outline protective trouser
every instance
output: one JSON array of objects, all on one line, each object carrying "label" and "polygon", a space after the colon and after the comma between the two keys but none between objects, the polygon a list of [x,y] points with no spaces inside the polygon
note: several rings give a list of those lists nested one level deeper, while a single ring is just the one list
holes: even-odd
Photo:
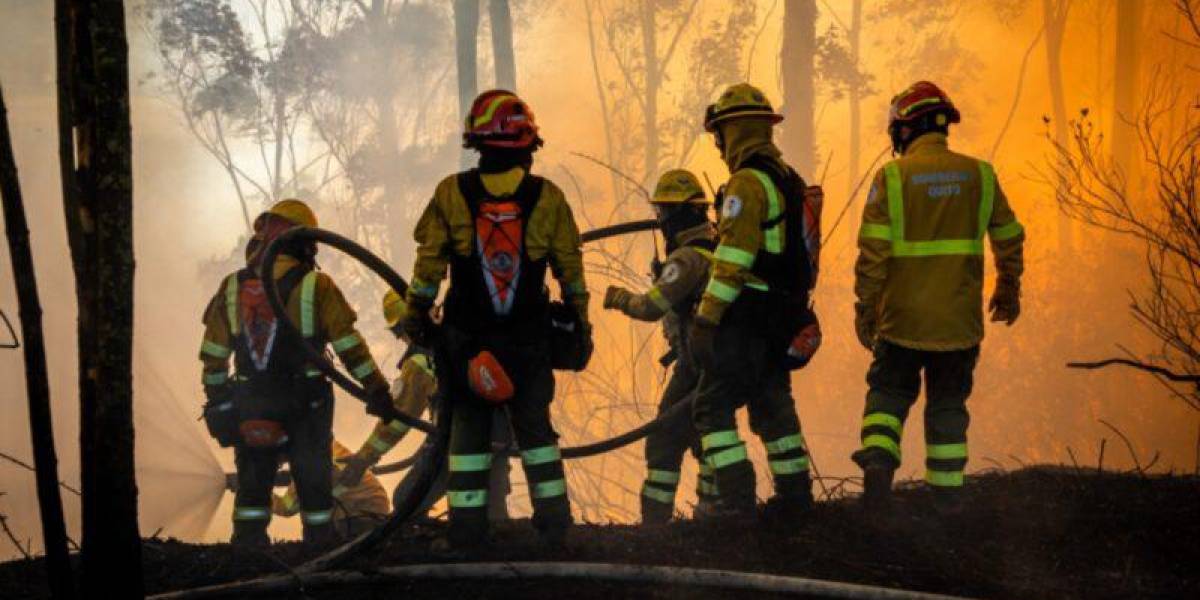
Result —
[{"label": "protective trouser", "polygon": [[[493,522],[508,520],[507,498],[511,490],[510,476],[511,466],[507,456],[512,443],[512,431],[506,413],[502,411],[495,411],[493,416],[492,435],[493,461],[489,475],[488,519]],[[414,514],[419,515],[426,515],[440,499],[446,495],[449,473],[447,460],[440,465],[440,471]],[[406,498],[421,476],[421,470],[429,467],[422,462],[418,462],[409,470],[396,487],[393,494],[393,502],[397,503]],[[433,441],[428,439],[422,445],[422,451],[433,446]]]},{"label": "protective trouser", "polygon": [[809,475],[809,457],[792,397],[790,375],[782,360],[783,350],[762,326],[748,326],[727,318],[715,332],[714,363],[701,376],[694,414],[695,425],[700,434],[704,460],[714,471],[716,484],[723,506],[740,511],[752,510],[755,505],[755,474],[737,430],[735,411],[743,405],[748,409],[751,429],[761,438],[765,446],[777,497],[784,501],[811,502],[811,481]]},{"label": "protective trouser", "polygon": [[[522,460],[533,508],[533,524],[544,534],[559,535],[570,525],[571,517],[563,465],[557,441],[558,436],[551,424],[549,407],[554,395],[555,383],[549,360],[548,344],[544,339],[528,341],[512,338],[507,340],[490,338],[488,347],[502,349],[501,361],[515,385],[515,396],[505,404]],[[447,497],[450,508],[450,541],[456,545],[467,545],[480,541],[486,535],[488,522],[489,476],[493,463],[493,420],[495,411],[501,410],[472,395],[466,388],[465,377],[446,377],[450,393],[447,400],[455,402],[452,419]],[[465,373],[465,360],[450,366],[449,373]]]},{"label": "protective trouser", "polygon": [[[641,500],[642,519],[644,523],[660,523],[668,521],[673,516],[676,491],[678,486],[684,453],[690,449],[700,465],[697,487],[697,494],[701,501],[710,501],[716,498],[716,487],[711,469],[702,461],[698,435],[689,413],[682,417],[651,433],[647,438],[645,446],[645,457],[648,469],[647,477],[642,489]],[[658,414],[661,415],[679,403],[690,401],[700,379],[700,372],[691,356],[684,352],[678,357],[658,408]]]},{"label": "protective trouser", "polygon": [[[235,495],[233,518],[234,524],[233,542],[256,544],[264,542],[271,517],[272,491],[281,456],[287,457],[299,500],[305,541],[323,541],[331,538],[334,503],[332,495],[332,465],[330,455],[334,406],[332,390],[325,382],[316,393],[323,396],[316,406],[283,422],[289,441],[281,448],[251,448],[240,444],[235,447],[238,489]],[[311,406],[311,402],[299,402],[304,406]]]},{"label": "protective trouser", "polygon": [[961,487],[968,456],[966,435],[970,418],[965,404],[973,385],[973,372],[979,356],[979,347],[956,351],[925,351],[906,348],[881,340],[875,348],[873,362],[866,377],[869,387],[861,432],[862,448],[854,453],[853,458],[862,468],[875,464],[895,470],[901,463],[901,443],[904,423],[909,411],[920,393],[922,371],[924,375],[927,399],[924,416],[926,444],[926,481],[933,486],[945,489]]}]

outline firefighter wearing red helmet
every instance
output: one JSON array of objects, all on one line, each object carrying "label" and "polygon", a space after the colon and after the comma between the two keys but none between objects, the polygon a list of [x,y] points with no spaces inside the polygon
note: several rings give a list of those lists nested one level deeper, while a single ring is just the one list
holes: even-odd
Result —
[{"label": "firefighter wearing red helmet", "polygon": [[[479,151],[478,167],[444,178],[416,225],[417,258],[406,300],[409,306],[403,325],[417,343],[437,336],[447,401],[454,402],[447,497],[450,509],[449,545],[466,552],[482,543],[487,533],[488,473],[492,459],[491,430],[493,412],[506,408],[519,446],[533,505],[533,523],[550,545],[562,545],[571,520],[562,460],[548,409],[556,388],[552,368],[582,369],[590,353],[589,297],[584,278],[580,234],[562,190],[552,182],[531,173],[533,154],[542,143],[532,109],[511,91],[491,90],[478,96],[465,119],[464,146]],[[558,338],[550,329],[551,322],[568,323],[580,354],[571,357],[551,348]],[[443,322],[435,329],[428,314],[448,273],[450,282],[443,302]],[[559,284],[561,303],[551,303],[545,282],[548,268]]]},{"label": "firefighter wearing red helmet", "polygon": [[948,149],[948,125],[960,122],[960,114],[946,93],[930,82],[920,81],[891,100],[888,131],[898,158],[885,165],[876,175],[865,205],[858,243],[860,252],[856,266],[856,331],[860,342],[875,355],[867,376],[869,388],[861,431],[862,447],[852,457],[864,469],[866,505],[878,511],[887,507],[894,470],[900,465],[903,424],[920,391],[922,372],[926,383],[925,431],[926,481],[935,491],[941,507],[954,508],[967,459],[968,398],[984,332],[982,299],[985,237],[989,237],[997,272],[996,286],[989,305],[992,321],[1011,325],[1020,313],[1020,283],[1025,235],[989,163]]},{"label": "firefighter wearing red helmet", "polygon": [[[329,381],[308,362],[300,349],[284,337],[267,302],[261,279],[264,269],[270,268],[289,317],[299,327],[306,342],[320,348],[330,344],[348,370],[366,387],[372,399],[368,410],[380,416],[392,416],[388,386],[362,337],[355,327],[356,315],[330,277],[315,269],[316,246],[310,242],[289,242],[273,266],[260,264],[265,247],[281,234],[296,227],[316,227],[317,219],[309,207],[299,200],[289,199],[275,204],[255,220],[253,236],[246,248],[247,266],[225,278],[204,313],[205,331],[199,354],[203,365],[202,377],[207,400],[203,415],[210,432],[223,447],[234,446],[238,485],[234,502],[232,543],[242,545],[269,545],[267,530],[271,517],[271,492],[282,455],[290,462],[297,492],[305,542],[321,544],[335,539],[330,454],[334,397]],[[231,359],[236,370],[229,374]]]}]

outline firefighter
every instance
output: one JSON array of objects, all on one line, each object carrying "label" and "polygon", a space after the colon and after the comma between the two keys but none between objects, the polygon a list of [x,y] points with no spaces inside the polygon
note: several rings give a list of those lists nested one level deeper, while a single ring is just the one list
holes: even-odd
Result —
[{"label": "firefighter", "polygon": [[[400,375],[392,382],[391,391],[394,408],[399,412],[418,417],[428,409],[432,413],[436,412],[434,404],[437,400],[437,380],[433,352],[412,342],[402,329],[401,322],[407,307],[403,298],[390,288],[381,300],[384,317],[390,331],[406,345],[406,350],[399,363]],[[359,484],[360,479],[405,437],[411,427],[398,420],[387,421],[381,419],[357,452],[338,458],[344,466],[337,481],[340,485],[351,488]],[[493,521],[507,519],[506,500],[509,488],[507,453],[510,435],[494,435],[493,443],[502,459],[493,462],[489,499],[489,518]],[[445,493],[446,465],[441,465],[442,471],[417,512],[422,515]],[[403,498],[409,491],[411,471],[397,486],[396,500]],[[508,430],[507,420],[500,424]]]},{"label": "firefighter", "polygon": [[748,410],[751,429],[763,440],[776,492],[764,508],[766,518],[799,516],[812,505],[809,457],[791,392],[788,358],[789,345],[810,318],[809,295],[816,275],[804,228],[805,183],[783,160],[773,141],[773,126],[782,120],[761,91],[746,83],[730,86],[706,112],[704,128],[712,134],[731,175],[719,199],[718,240],[712,270],[691,327],[690,342],[702,374],[693,415],[706,463],[713,468],[722,507],[735,515],[747,515],[756,509],[755,473],[737,429],[734,412],[744,405]]},{"label": "firefighter", "polygon": [[[200,351],[207,404],[204,413],[210,431],[224,447],[234,446],[237,476],[232,543],[250,545],[269,545],[267,529],[271,516],[272,486],[283,455],[288,459],[296,486],[306,542],[321,544],[335,539],[330,459],[332,437],[333,395],[330,383],[314,366],[308,364],[297,342],[283,336],[268,303],[260,279],[262,254],[269,243],[293,227],[316,227],[317,219],[309,207],[296,199],[280,201],[258,217],[246,251],[247,266],[225,278],[204,313],[205,331]],[[329,343],[355,378],[369,391],[368,411],[378,415],[392,415],[386,383],[361,335],[353,327],[357,317],[329,276],[315,270],[315,242],[290,242],[271,270],[290,319],[298,324],[305,341],[321,349]],[[231,356],[236,374],[228,374]]]},{"label": "firefighter", "polygon": [[[667,171],[659,179],[651,201],[666,244],[668,256],[665,264],[655,268],[655,282],[645,294],[636,294],[617,286],[608,287],[603,308],[617,310],[635,319],[646,321],[664,320],[664,331],[675,362],[671,377],[664,390],[658,410],[660,415],[679,402],[690,401],[700,378],[700,372],[693,359],[686,337],[694,312],[709,278],[712,254],[716,246],[716,232],[707,214],[711,203],[694,174],[685,169]],[[641,494],[641,514],[643,524],[662,524],[672,519],[683,455],[690,447],[701,468],[697,481],[698,513],[709,511],[716,497],[716,488],[711,469],[700,457],[699,438],[688,414],[687,418],[676,420],[649,435],[644,446],[648,472]]]},{"label": "firefighter", "polygon": [[856,265],[856,331],[861,344],[874,354],[867,378],[869,389],[861,431],[862,447],[852,456],[865,475],[864,501],[869,508],[887,507],[894,470],[900,465],[903,424],[920,391],[922,372],[925,379],[926,480],[946,508],[953,508],[967,461],[968,398],[984,332],[982,302],[985,234],[990,239],[997,271],[996,287],[989,306],[992,321],[1012,325],[1020,314],[1020,278],[1022,273],[1024,232],[998,183],[992,165],[948,149],[948,125],[960,122],[960,113],[942,89],[921,80],[891,100],[888,131],[897,157],[876,174],[865,205],[858,243],[860,252]]},{"label": "firefighter", "polygon": [[[332,489],[334,504],[333,522],[335,531],[343,538],[354,537],[374,527],[386,519],[390,508],[387,492],[375,476],[369,472],[359,473],[352,483],[346,483],[343,476],[348,467],[344,460],[352,456],[351,451],[336,440],[332,441],[332,480],[336,482]],[[273,514],[282,517],[293,517],[301,511],[295,482],[291,482],[284,494],[272,496],[271,509]]]},{"label": "firefighter", "polygon": [[[406,331],[418,344],[436,334],[445,359],[439,358],[447,401],[454,402],[450,444],[448,496],[450,524],[447,541],[453,552],[472,551],[487,539],[488,472],[492,463],[491,431],[494,412],[503,408],[510,416],[530,490],[534,524],[547,546],[562,547],[572,519],[557,436],[550,420],[549,407],[555,387],[551,352],[550,313],[552,308],[544,278],[548,267],[560,285],[563,308],[573,320],[572,330],[590,355],[589,295],[584,281],[580,235],[562,190],[553,183],[530,172],[534,152],[542,145],[531,109],[512,92],[491,89],[475,99],[465,120],[464,146],[479,151],[478,167],[443,179],[416,225],[417,258],[407,298]],[[443,304],[443,321],[436,331],[428,313],[449,270],[449,285]]]}]

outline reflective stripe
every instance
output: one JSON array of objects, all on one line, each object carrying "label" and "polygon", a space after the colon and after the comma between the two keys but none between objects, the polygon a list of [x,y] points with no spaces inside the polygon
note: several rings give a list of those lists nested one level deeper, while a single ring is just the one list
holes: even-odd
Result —
[{"label": "reflective stripe", "polygon": [[521,454],[523,463],[527,466],[531,466],[549,463],[561,460],[559,448],[557,445],[550,445],[523,451]]},{"label": "reflective stripe", "polygon": [[261,507],[235,507],[233,514],[233,521],[240,521],[269,520],[271,515],[269,508]]},{"label": "reflective stripe", "polygon": [[967,443],[956,443],[952,444],[927,444],[926,453],[927,458],[938,459],[963,459],[968,457]]},{"label": "reflective stripe", "polygon": [[786,475],[804,472],[809,470],[810,462],[808,456],[791,459],[773,460],[769,461],[769,466],[772,473],[778,475]]},{"label": "reflective stripe", "polygon": [[792,449],[805,448],[804,440],[802,434],[796,433],[797,434],[788,435],[769,442],[765,442],[764,445],[769,454],[777,454],[785,452]]},{"label": "reflective stripe", "polygon": [[706,287],[705,293],[725,302],[730,303],[734,302],[740,294],[740,288],[731,286],[713,278]]},{"label": "reflective stripe", "polygon": [[742,443],[736,430],[724,430],[711,433],[703,436],[701,441],[703,450],[707,450],[711,448],[716,448],[735,445]]},{"label": "reflective stripe", "polygon": [[989,164],[980,160],[979,167],[981,178],[981,196],[978,228],[976,237],[972,239],[958,239],[915,241],[908,241],[905,236],[905,227],[903,193],[903,179],[897,162],[893,161],[884,167],[888,200],[893,256],[902,257],[983,255],[983,237],[986,232],[986,227],[991,215],[995,189],[994,175]]},{"label": "reflective stripe", "polygon": [[859,235],[860,239],[874,239],[888,241],[892,241],[892,230],[890,226],[886,225],[870,223],[863,223],[861,227]]},{"label": "reflective stripe", "polygon": [[305,275],[301,285],[301,327],[302,335],[307,338],[314,337],[316,329],[315,324],[315,314],[314,305],[315,289],[317,278],[317,272],[311,271]]},{"label": "reflective stripe", "polygon": [[[767,193],[768,201],[768,212],[766,222],[777,220],[782,213],[778,192],[773,182],[767,174],[755,169],[749,169],[759,180]],[[783,251],[782,229],[785,223],[781,221],[764,230],[764,248],[768,253],[777,254]]]},{"label": "reflective stripe", "polygon": [[424,354],[417,353],[410,357],[411,361],[424,371],[431,375],[435,375],[430,359]]},{"label": "reflective stripe", "polygon": [[302,522],[309,525],[320,525],[328,523],[332,520],[333,510],[316,511],[307,511],[302,513]]},{"label": "reflective stripe", "polygon": [[313,367],[308,367],[305,372],[306,377],[310,378],[319,377],[324,374],[318,369]]},{"label": "reflective stripe", "polygon": [[486,506],[488,493],[486,489],[481,490],[447,491],[446,494],[449,506],[453,508],[474,508]]},{"label": "reflective stripe", "polygon": [[1019,221],[1014,221],[1008,224],[989,229],[989,235],[993,241],[1004,241],[1012,239],[1024,232],[1023,227]]},{"label": "reflective stripe", "polygon": [[702,495],[708,495],[710,496],[718,494],[718,489],[715,483],[708,482],[703,480],[698,480],[697,492]]},{"label": "reflective stripe", "polygon": [[361,381],[367,376],[374,372],[377,368],[373,360],[369,359],[352,369],[351,374],[357,379]]},{"label": "reflective stripe", "polygon": [[398,420],[393,420],[387,424],[387,428],[393,432],[397,434],[403,434],[407,432],[410,428],[410,426]]},{"label": "reflective stripe", "polygon": [[209,386],[224,385],[228,380],[228,372],[219,372],[205,373],[203,377],[203,384]]},{"label": "reflective stripe", "polygon": [[656,306],[663,311],[670,311],[672,307],[662,294],[661,290],[657,287],[652,287],[646,294],[647,298]]},{"label": "reflective stripe", "polygon": [[388,452],[394,445],[394,444],[381,439],[373,433],[368,439],[368,445],[377,452],[381,454]]},{"label": "reflective stripe", "polygon": [[724,449],[708,455],[706,459],[714,468],[720,469],[736,463],[748,460],[746,449],[743,443],[739,445]]},{"label": "reflective stripe", "polygon": [[475,118],[473,122],[473,127],[477,127],[488,122],[493,118],[496,111],[505,101],[516,99],[516,96],[506,94],[495,97],[488,106],[483,114]]},{"label": "reflective stripe", "polygon": [[964,482],[964,473],[961,471],[940,471],[928,470],[926,473],[926,482],[933,486],[944,487],[961,487]]},{"label": "reflective stripe", "polygon": [[670,471],[666,470],[650,469],[647,476],[647,481],[658,483],[674,485],[679,483],[680,479],[680,473],[677,471]]},{"label": "reflective stripe", "polygon": [[238,314],[238,296],[239,286],[237,274],[233,274],[226,279],[225,294],[227,317],[231,335],[236,336],[240,330],[240,324]]},{"label": "reflective stripe", "polygon": [[566,484],[564,479],[557,479],[549,481],[539,482],[532,487],[532,497],[535,499],[543,499],[566,495]]},{"label": "reflective stripe", "polygon": [[675,492],[664,490],[648,485],[643,485],[642,491],[642,495],[652,500],[665,504],[674,504]]},{"label": "reflective stripe", "polygon": [[220,359],[228,358],[232,352],[230,348],[224,346],[208,340],[204,340],[202,344],[201,353]]},{"label": "reflective stripe", "polygon": [[894,431],[898,437],[902,437],[903,429],[903,422],[896,416],[886,413],[877,412],[866,415],[863,420],[863,428],[870,426],[878,425],[886,427]]},{"label": "reflective stripe", "polygon": [[764,283],[756,282],[752,282],[754,281],[745,283],[745,287],[765,292],[769,290],[769,286]]},{"label": "reflective stripe", "polygon": [[360,335],[356,332],[343,337],[337,340],[332,343],[335,352],[342,353],[361,344],[363,341]]},{"label": "reflective stripe", "polygon": [[425,298],[436,298],[439,285],[427,283],[422,280],[414,278],[412,282],[410,283],[409,292],[416,296],[419,296]]},{"label": "reflective stripe", "polygon": [[863,448],[875,447],[883,449],[892,455],[898,460],[901,460],[901,451],[899,445],[892,439],[886,435],[872,434],[863,439]]},{"label": "reflective stripe", "polygon": [[488,453],[480,454],[458,455],[452,454],[449,458],[449,470],[453,472],[471,472],[486,471],[490,469],[494,455]]},{"label": "reflective stripe", "polygon": [[742,249],[725,245],[721,245],[716,248],[714,257],[719,260],[736,265],[749,268],[753,265],[755,258],[754,254]]},{"label": "reflective stripe", "polygon": [[701,476],[711,476],[713,473],[713,468],[705,462],[701,461],[699,465],[699,471]]}]

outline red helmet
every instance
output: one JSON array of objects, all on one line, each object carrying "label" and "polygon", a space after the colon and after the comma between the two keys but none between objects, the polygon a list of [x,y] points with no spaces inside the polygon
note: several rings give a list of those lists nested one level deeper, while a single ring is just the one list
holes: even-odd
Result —
[{"label": "red helmet", "polygon": [[484,92],[475,99],[466,118],[463,138],[465,147],[472,148],[488,147],[499,148],[524,149],[539,146],[541,142],[533,113],[526,103],[510,91],[498,89]]},{"label": "red helmet", "polygon": [[889,128],[898,123],[909,123],[914,122],[926,115],[937,113],[945,114],[945,123],[940,118],[936,124],[940,126],[960,122],[960,114],[948,96],[936,85],[927,81],[919,81],[893,97],[890,103],[889,116]]}]

